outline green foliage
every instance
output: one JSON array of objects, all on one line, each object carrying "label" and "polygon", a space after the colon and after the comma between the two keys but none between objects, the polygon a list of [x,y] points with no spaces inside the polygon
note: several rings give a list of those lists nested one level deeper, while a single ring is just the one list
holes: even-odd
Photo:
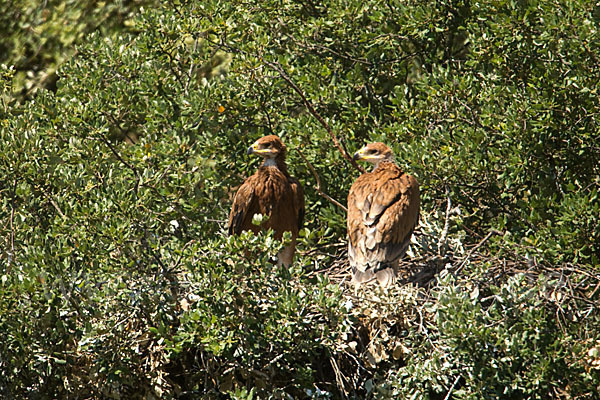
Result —
[{"label": "green foliage", "polygon": [[[266,1],[254,5],[231,2],[48,2],[43,6],[24,0],[0,5],[3,37],[0,84],[0,236],[3,240],[0,270],[0,395],[9,398],[98,398],[230,396],[234,398],[423,396],[534,398],[590,396],[599,386],[598,368],[581,357],[599,341],[597,309],[567,323],[554,316],[578,314],[549,299],[550,278],[530,281],[518,276],[487,283],[486,270],[501,264],[503,257],[523,257],[554,267],[575,266],[569,279],[580,287],[595,281],[600,247],[598,99],[599,8],[588,1],[457,1],[320,2]],[[363,343],[367,311],[322,272],[344,259],[345,214],[318,192],[317,187],[342,204],[357,174],[334,145],[327,126],[350,153],[367,141],[381,140],[394,147],[398,163],[421,181],[423,215],[443,215],[447,188],[462,217],[450,230],[459,258],[447,261],[466,266],[467,279],[445,277],[422,295],[430,301],[424,309],[428,337],[416,324],[395,322],[395,313],[377,317],[382,327],[389,322],[389,335],[403,341],[408,353],[381,363],[364,362],[373,343]],[[270,262],[281,245],[268,233],[225,238],[225,225],[234,189],[258,166],[244,151],[260,135],[279,134],[289,148],[289,171],[304,184],[308,214],[294,267],[285,270]],[[490,259],[471,266],[460,252],[494,230],[503,232],[476,248]],[[399,304],[407,299],[392,291],[372,304]],[[598,300],[593,286],[577,304],[581,307]],[[347,351],[349,340],[359,344],[354,353]],[[344,381],[344,370],[358,375]]]},{"label": "green foliage", "polygon": [[[331,284],[323,276],[307,275],[309,259],[299,259],[292,268],[278,267],[270,262],[282,245],[269,235],[256,236],[246,233],[239,238],[220,239],[210,244],[213,251],[195,257],[189,266],[191,286],[187,289],[190,304],[180,318],[180,326],[175,336],[165,334],[165,343],[172,362],[180,364],[188,387],[194,390],[209,392],[240,390],[246,385],[255,388],[261,396],[279,391],[298,397],[304,395],[304,390],[312,388],[324,357],[333,350],[341,335],[350,330],[351,325],[341,305],[341,291],[338,285]],[[200,366],[192,373],[185,370],[186,357],[199,351],[206,351],[218,360],[217,365]],[[215,386],[205,384],[201,378],[208,375],[216,376]]]},{"label": "green foliage", "polygon": [[[562,318],[573,319],[573,311],[560,299],[549,308],[549,304],[556,300],[556,287],[558,282],[541,279],[533,284],[523,275],[517,275],[498,286],[489,286],[489,293],[480,293],[478,287],[467,280],[459,282],[446,275],[434,292],[436,302],[429,304],[428,311],[433,314],[433,324],[429,326],[428,341],[418,332],[412,332],[407,339],[414,350],[405,368],[399,369],[395,386],[397,393],[406,396],[415,395],[419,398],[427,398],[436,393],[445,393],[452,386],[454,398],[463,399],[496,398],[525,399],[554,397],[567,387],[570,396],[589,396],[589,387],[582,383],[599,380],[598,371],[586,368],[586,360],[582,357],[585,350],[574,338],[582,334],[570,323]],[[598,319],[594,318],[585,334],[598,335]]]},{"label": "green foliage", "polygon": [[96,31],[108,36],[128,30],[133,24],[132,18],[141,6],[154,4],[153,1],[140,0],[75,2],[62,0],[53,0],[41,2],[29,0],[11,0],[0,3],[0,36],[4,39],[0,45],[0,64],[13,65],[17,73],[14,78],[11,97],[18,100],[28,98],[40,88],[54,90],[57,78],[56,71],[74,52],[75,45],[84,41],[89,33]]}]

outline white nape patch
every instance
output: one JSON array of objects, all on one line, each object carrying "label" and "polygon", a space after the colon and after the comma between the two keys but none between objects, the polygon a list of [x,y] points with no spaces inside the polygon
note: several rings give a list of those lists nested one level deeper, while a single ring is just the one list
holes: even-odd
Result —
[{"label": "white nape patch", "polygon": [[271,167],[272,166],[277,166],[276,162],[274,158],[266,158],[264,162],[263,166]]}]

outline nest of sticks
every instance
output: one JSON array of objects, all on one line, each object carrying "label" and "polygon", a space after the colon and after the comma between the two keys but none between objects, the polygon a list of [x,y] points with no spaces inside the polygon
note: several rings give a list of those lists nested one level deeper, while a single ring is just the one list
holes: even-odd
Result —
[{"label": "nest of sticks", "polygon": [[337,356],[331,358],[330,362],[335,373],[336,385],[345,398],[365,390],[368,380],[383,373],[393,363],[400,368],[411,351],[403,345],[402,333],[405,326],[415,326],[419,332],[427,332],[430,325],[436,323],[428,305],[436,301],[431,290],[441,284],[440,279],[450,274],[456,282],[475,292],[481,297],[488,293],[491,286],[500,286],[512,276],[520,275],[530,287],[539,287],[541,281],[544,289],[537,292],[548,311],[556,314],[556,320],[562,329],[568,322],[580,320],[596,312],[596,302],[600,289],[600,274],[580,266],[571,264],[552,265],[527,254],[527,248],[502,246],[503,240],[496,240],[493,248],[501,250],[492,252],[486,243],[496,236],[502,237],[504,233],[493,229],[473,244],[465,245],[462,237],[449,237],[448,232],[453,218],[460,216],[459,208],[452,208],[449,199],[443,226],[429,221],[436,219],[422,214],[419,228],[415,232],[408,255],[400,264],[398,282],[392,287],[383,289],[375,282],[356,288],[350,283],[351,273],[345,252],[341,249],[338,257],[327,269],[315,272],[327,274],[330,280],[342,286],[344,296],[358,322],[353,334],[339,344]]}]

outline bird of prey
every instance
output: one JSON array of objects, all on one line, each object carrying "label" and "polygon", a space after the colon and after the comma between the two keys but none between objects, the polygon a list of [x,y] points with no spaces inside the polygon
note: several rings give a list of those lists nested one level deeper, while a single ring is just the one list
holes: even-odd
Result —
[{"label": "bird of prey", "polygon": [[[290,265],[293,259],[298,232],[302,225],[305,211],[303,189],[299,181],[289,175],[285,162],[286,148],[280,138],[274,135],[269,135],[261,138],[248,148],[247,154],[254,154],[263,157],[264,161],[255,174],[247,178],[239,188],[234,198],[232,207],[229,217],[228,230],[229,234],[238,234],[244,231],[251,231],[255,233],[261,230],[273,229],[275,238],[281,240],[284,232],[291,232],[291,243],[278,254],[278,265]],[[252,223],[255,214],[267,215],[269,219],[258,226]]]},{"label": "bird of prey", "polygon": [[381,286],[386,287],[395,281],[400,259],[406,252],[414,229],[417,223],[419,214],[420,196],[418,182],[414,177],[403,172],[395,163],[391,149],[383,143],[369,143],[353,155],[354,160],[364,160],[374,165],[374,169],[358,177],[351,187],[348,196],[348,210],[347,227],[349,240],[348,251],[349,261],[353,274],[352,282],[356,285],[377,279]]}]

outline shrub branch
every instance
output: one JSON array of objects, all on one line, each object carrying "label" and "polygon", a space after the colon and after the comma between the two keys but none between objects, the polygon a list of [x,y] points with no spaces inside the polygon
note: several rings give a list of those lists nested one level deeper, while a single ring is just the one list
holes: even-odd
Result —
[{"label": "shrub branch", "polygon": [[277,72],[300,97],[310,113],[315,117],[328,133],[334,144],[338,149],[344,158],[350,162],[356,169],[364,174],[365,170],[353,160],[344,145],[340,143],[337,137],[329,125],[325,120],[315,109],[310,101],[306,97],[304,93],[287,74],[283,69],[279,63],[263,60],[265,64],[273,70]]},{"label": "shrub branch", "polygon": [[18,180],[19,179],[15,178],[13,186],[11,202],[10,225],[10,256],[8,259],[7,269],[6,273],[10,273],[10,264],[15,252],[14,245],[14,235],[15,237],[14,229],[13,220],[14,222],[15,203],[16,191]]},{"label": "shrub branch", "polygon": [[319,176],[316,171],[312,165],[304,155],[300,149],[296,149],[301,158],[302,158],[309,168],[316,182],[316,186],[313,186],[316,191],[323,197],[332,203],[343,209],[347,213],[347,208],[342,204],[324,192],[323,192],[321,188],[321,184]]}]

